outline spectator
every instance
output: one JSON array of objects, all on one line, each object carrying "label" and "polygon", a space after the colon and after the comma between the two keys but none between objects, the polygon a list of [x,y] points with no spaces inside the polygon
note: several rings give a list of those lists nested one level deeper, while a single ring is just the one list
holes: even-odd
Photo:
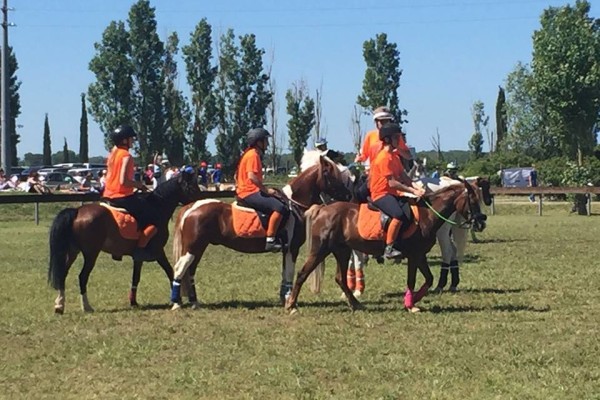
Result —
[{"label": "spectator", "polygon": [[83,192],[97,192],[96,188],[94,188],[92,182],[93,178],[93,174],[89,171],[84,177],[80,184],[76,189],[76,191]]},{"label": "spectator", "polygon": [[200,167],[198,171],[198,180],[200,185],[204,186],[204,188],[207,188],[208,184],[208,177],[207,164],[204,160],[200,163]]},{"label": "spectator", "polygon": [[106,184],[106,170],[103,170],[98,173],[98,181],[99,185],[98,190],[100,194],[103,194]]},{"label": "spectator", "polygon": [[39,175],[37,171],[31,171],[26,181],[25,190],[30,193],[38,193],[43,194],[48,193],[51,191],[42,184],[39,178]]},{"label": "spectator", "polygon": [[14,189],[15,187],[14,182],[7,177],[4,170],[0,168],[0,190],[5,190]]},{"label": "spectator", "polygon": [[215,191],[220,191],[220,189],[222,178],[222,165],[218,162],[215,167],[215,169],[212,175],[212,181],[215,186]]},{"label": "spectator", "polygon": [[[528,180],[528,187],[536,187],[538,186],[537,177],[537,170],[535,169],[535,165],[532,165],[532,168],[529,175]],[[530,202],[535,202],[535,194],[530,194],[529,198]]]},{"label": "spectator", "polygon": [[178,176],[179,174],[179,170],[176,166],[172,166],[168,168],[167,167],[165,174],[165,179],[168,180],[169,180]]}]

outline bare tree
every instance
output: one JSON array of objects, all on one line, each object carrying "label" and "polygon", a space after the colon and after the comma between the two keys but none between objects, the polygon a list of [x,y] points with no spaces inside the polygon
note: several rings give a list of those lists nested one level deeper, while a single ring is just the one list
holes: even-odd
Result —
[{"label": "bare tree", "polygon": [[324,126],[323,119],[322,105],[323,85],[322,80],[320,86],[316,91],[315,100],[314,98],[315,104],[315,125],[313,135],[313,143],[326,136],[326,130]]},{"label": "bare tree", "polygon": [[431,137],[431,142],[434,150],[437,154],[437,161],[439,162],[443,161],[443,156],[441,148],[441,141],[440,137],[439,130],[440,129],[436,128],[436,135]]},{"label": "bare tree", "polygon": [[278,133],[278,119],[279,105],[276,94],[277,90],[276,80],[272,76],[272,70],[274,62],[274,51],[271,51],[271,57],[269,66],[266,70],[271,78],[268,82],[268,91],[271,93],[272,99],[271,103],[267,106],[267,114],[269,130],[272,136],[267,154],[267,159],[273,170],[276,174],[279,164],[284,144],[284,136],[280,136]]},{"label": "bare tree", "polygon": [[362,135],[361,118],[364,113],[363,108],[357,105],[354,105],[351,117],[350,131],[352,139],[353,147],[357,154],[359,153],[361,148],[362,142]]}]

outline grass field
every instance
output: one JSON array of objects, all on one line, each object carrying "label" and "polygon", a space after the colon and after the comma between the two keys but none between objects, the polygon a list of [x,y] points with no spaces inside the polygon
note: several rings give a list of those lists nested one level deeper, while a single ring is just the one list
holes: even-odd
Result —
[{"label": "grass field", "polygon": [[[569,215],[567,205],[544,204],[544,217],[537,217],[535,204],[497,205],[497,215],[489,218],[488,230],[479,236],[483,243],[467,245],[467,261],[462,267],[461,293],[426,296],[421,305],[424,312],[412,315],[402,310],[402,293],[405,283],[405,267],[371,264],[367,267],[367,290],[362,299],[368,310],[352,313],[340,299],[333,280],[333,262],[328,262],[324,292],[317,297],[305,289],[300,296],[300,314],[289,317],[278,304],[279,258],[273,255],[249,256],[212,246],[199,268],[197,278],[202,310],[168,311],[169,285],[156,263],[146,264],[138,293],[141,309],[130,309],[126,300],[132,274],[129,259],[119,263],[102,254],[87,286],[95,314],[85,314],[80,310],[77,277],[81,264],[79,260],[67,279],[67,307],[64,316],[53,315],[55,292],[46,285],[48,226],[61,205],[41,205],[41,225],[33,224],[33,205],[3,206],[0,227],[2,241],[0,293],[0,399],[130,399],[578,399],[600,398],[600,274],[600,218]],[[435,277],[439,274],[439,254],[436,247],[430,257]]]}]

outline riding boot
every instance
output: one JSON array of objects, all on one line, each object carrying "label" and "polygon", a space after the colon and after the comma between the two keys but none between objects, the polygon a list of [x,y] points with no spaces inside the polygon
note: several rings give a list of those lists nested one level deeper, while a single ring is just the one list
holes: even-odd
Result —
[{"label": "riding boot", "polygon": [[448,273],[450,269],[450,265],[446,263],[442,263],[440,276],[437,287],[435,291],[439,293],[441,293],[446,285],[447,283],[448,277]]},{"label": "riding boot", "polygon": [[402,257],[402,253],[397,249],[399,243],[395,243],[397,239],[402,223],[399,219],[392,219],[387,230],[386,235],[386,246],[384,254],[384,257],[390,259]]},{"label": "riding boot", "polygon": [[450,263],[451,279],[450,291],[452,292],[456,292],[458,291],[457,287],[460,282],[460,278],[458,261],[455,260]]},{"label": "riding boot", "polygon": [[283,219],[283,215],[274,210],[269,219],[267,230],[267,236],[266,240],[265,251],[277,252],[282,249],[282,245],[277,242],[275,238],[282,220]]}]

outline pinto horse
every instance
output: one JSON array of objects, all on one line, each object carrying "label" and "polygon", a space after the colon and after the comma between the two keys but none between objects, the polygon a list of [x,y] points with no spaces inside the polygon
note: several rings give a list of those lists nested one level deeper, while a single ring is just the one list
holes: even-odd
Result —
[{"label": "pinto horse", "polygon": [[[112,254],[114,259],[119,259],[124,255],[132,255],[137,245],[137,239],[127,239],[123,237],[112,213],[108,208],[100,204],[89,204],[76,208],[66,208],[59,212],[55,218],[50,229],[50,256],[48,280],[52,287],[58,291],[58,296],[55,301],[55,313],[63,314],[65,306],[65,281],[69,270],[79,253],[83,253],[84,264],[79,276],[79,280],[82,308],[86,312],[93,312],[87,296],[87,285],[89,276],[101,251]],[[182,172],[180,175],[159,185],[155,190],[147,195],[147,203],[158,215],[157,224],[158,232],[153,239],[156,243],[154,256],[171,282],[173,278],[173,270],[163,250],[169,236],[168,223],[179,203],[186,204],[199,198],[200,192],[194,173]],[[143,261],[133,258],[133,267],[132,284],[129,297],[131,306],[137,306],[136,291],[140,278]]]},{"label": "pinto horse", "polygon": [[[359,205],[345,202],[338,202],[330,205],[313,207],[305,213],[309,252],[307,260],[303,267],[298,273],[292,292],[287,301],[285,308],[292,313],[297,312],[297,300],[302,286],[309,275],[329,254],[333,253],[337,263],[336,281],[344,293],[348,303],[353,311],[362,307],[346,283],[348,261],[353,249],[375,256],[382,256],[385,248],[384,240],[367,240],[362,238],[358,230],[358,221]],[[402,240],[400,249],[408,261],[407,280],[407,289],[405,293],[404,304],[407,309],[413,312],[419,311],[415,305],[426,293],[434,281],[427,260],[427,254],[435,244],[436,232],[446,219],[455,212],[459,213],[477,229],[482,230],[485,226],[486,216],[481,213],[479,195],[472,185],[466,182],[461,182],[434,193],[427,195],[417,202],[419,215],[418,226],[412,235]],[[421,271],[425,278],[425,284],[414,294],[417,268]]]},{"label": "pinto horse", "polygon": [[[185,280],[188,298],[193,307],[198,306],[194,280],[196,268],[209,244],[222,245],[237,251],[247,253],[265,253],[265,236],[240,237],[234,228],[233,205],[212,199],[207,199],[189,205],[181,209],[176,222],[173,247],[173,259],[178,260],[174,266],[175,278],[172,288],[171,301],[175,310],[181,307],[181,280],[189,268],[189,278]],[[282,199],[287,203],[292,211],[282,226],[286,233],[283,255],[282,280],[280,291],[280,300],[284,303],[291,290],[295,269],[295,263],[301,246],[305,240],[305,234],[303,213],[313,205],[323,203],[324,197],[329,196],[336,200],[351,200],[354,179],[352,173],[345,167],[336,164],[328,158],[320,155],[318,151],[305,152],[302,162],[302,172],[282,189]]]}]

